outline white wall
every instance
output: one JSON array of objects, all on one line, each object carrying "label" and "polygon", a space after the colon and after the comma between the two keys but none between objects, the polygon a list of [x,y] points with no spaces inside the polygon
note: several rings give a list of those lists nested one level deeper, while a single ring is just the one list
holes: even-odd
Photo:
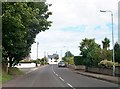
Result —
[{"label": "white wall", "polygon": [[21,68],[29,68],[36,67],[36,64],[34,63],[20,63],[14,67]]},{"label": "white wall", "polygon": [[56,60],[54,59],[50,60],[52,59],[48,59],[48,63],[51,64],[58,64],[58,62],[53,62]]}]

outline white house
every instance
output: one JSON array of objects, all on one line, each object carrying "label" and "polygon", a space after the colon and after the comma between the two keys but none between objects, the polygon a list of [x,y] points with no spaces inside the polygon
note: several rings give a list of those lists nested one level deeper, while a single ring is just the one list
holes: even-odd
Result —
[{"label": "white house", "polygon": [[[48,55],[47,62],[50,64],[56,64],[60,61],[59,56],[58,54],[54,54],[52,55]],[[58,59],[57,60],[57,58],[58,58]]]}]

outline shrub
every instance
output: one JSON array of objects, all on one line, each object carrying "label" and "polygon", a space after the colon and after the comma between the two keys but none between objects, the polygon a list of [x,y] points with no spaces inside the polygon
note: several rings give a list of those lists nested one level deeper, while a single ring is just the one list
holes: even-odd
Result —
[{"label": "shrub", "polygon": [[102,60],[99,64],[98,62],[98,66],[104,68],[112,68],[112,67],[114,63],[111,61],[106,60]]},{"label": "shrub", "polygon": [[74,64],[77,65],[83,65],[84,64],[83,60],[81,56],[74,56]]},{"label": "shrub", "polygon": [[69,64],[74,65],[74,57],[69,57]]}]

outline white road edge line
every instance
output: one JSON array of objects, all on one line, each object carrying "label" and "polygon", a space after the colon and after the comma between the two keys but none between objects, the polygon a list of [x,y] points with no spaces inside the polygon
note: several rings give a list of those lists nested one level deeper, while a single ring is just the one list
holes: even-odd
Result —
[{"label": "white road edge line", "polygon": [[63,82],[64,80],[64,79],[60,77],[59,77]]},{"label": "white road edge line", "polygon": [[38,69],[39,68],[36,68],[32,69],[29,71],[25,73],[28,74]]},{"label": "white road edge line", "polygon": [[74,89],[75,89],[71,84],[67,83],[67,85]]}]

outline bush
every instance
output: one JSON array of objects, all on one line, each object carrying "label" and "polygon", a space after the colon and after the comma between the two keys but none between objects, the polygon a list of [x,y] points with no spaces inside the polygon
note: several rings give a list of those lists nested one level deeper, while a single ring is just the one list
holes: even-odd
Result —
[{"label": "bush", "polygon": [[98,62],[98,66],[104,68],[112,68],[112,67],[114,63],[111,61],[106,60],[102,60],[99,64]]},{"label": "bush", "polygon": [[83,60],[81,56],[74,56],[74,64],[77,65],[83,65],[84,64]]},{"label": "bush", "polygon": [[74,57],[69,57],[69,64],[74,65]]}]

